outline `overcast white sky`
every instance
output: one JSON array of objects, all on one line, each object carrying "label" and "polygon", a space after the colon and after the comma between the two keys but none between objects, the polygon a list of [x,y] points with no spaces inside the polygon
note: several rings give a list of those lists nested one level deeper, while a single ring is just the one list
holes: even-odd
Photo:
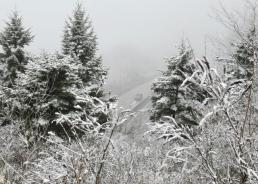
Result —
[{"label": "overcast white sky", "polygon": [[[94,27],[99,39],[99,52],[103,56],[104,64],[110,68],[111,78],[122,76],[127,72],[133,71],[148,74],[155,73],[163,64],[163,58],[172,55],[175,51],[175,45],[179,42],[183,35],[190,40],[198,55],[204,54],[204,41],[206,35],[214,35],[219,34],[222,30],[221,26],[208,15],[212,15],[212,7],[218,6],[218,0],[81,0],[89,14],[93,22]],[[65,18],[72,12],[73,8],[77,1],[75,0],[0,0],[0,28],[2,31],[5,21],[13,10],[17,9],[23,17],[26,26],[30,27],[35,36],[35,40],[29,49],[34,52],[38,52],[42,49],[49,51],[59,50]],[[242,0],[226,0],[222,2],[230,6],[237,6]]]}]

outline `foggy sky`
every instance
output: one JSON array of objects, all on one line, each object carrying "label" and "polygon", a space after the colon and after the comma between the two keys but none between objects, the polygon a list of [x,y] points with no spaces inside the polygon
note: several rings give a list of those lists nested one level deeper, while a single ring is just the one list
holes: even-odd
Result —
[{"label": "foggy sky", "polygon": [[[218,0],[87,0],[82,1],[93,22],[94,28],[98,38],[99,48],[99,52],[103,57],[104,65],[110,68],[110,80],[115,81],[130,75],[130,73],[142,73],[142,75],[152,75],[164,65],[163,58],[171,56],[176,52],[175,45],[178,44],[183,36],[189,39],[198,56],[204,55],[204,41],[206,36],[219,34],[223,30],[221,25],[211,18],[212,8],[218,5]],[[65,20],[71,13],[77,0],[0,0],[0,30],[3,30],[4,22],[15,8],[23,17],[24,22],[26,26],[31,28],[35,38],[28,50],[38,53],[42,50],[53,52],[60,49],[63,29]],[[229,6],[237,6],[241,0],[227,0],[224,2]]]}]

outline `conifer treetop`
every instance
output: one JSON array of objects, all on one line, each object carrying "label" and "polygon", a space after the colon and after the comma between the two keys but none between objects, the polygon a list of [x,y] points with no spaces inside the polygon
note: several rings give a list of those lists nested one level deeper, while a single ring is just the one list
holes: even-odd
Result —
[{"label": "conifer treetop", "polygon": [[29,45],[29,43],[33,40],[34,36],[31,35],[31,33],[30,29],[28,29],[24,28],[22,21],[22,17],[18,15],[18,11],[14,11],[12,15],[10,17],[8,22],[6,22],[6,26],[2,33],[0,33],[0,44],[6,55],[7,54],[14,52],[12,51],[18,48],[22,48],[25,46]]},{"label": "conifer treetop", "polygon": [[82,61],[80,62],[86,63],[94,58],[96,53],[97,48],[97,44],[96,40],[97,38],[94,32],[91,22],[86,14],[86,13],[82,5],[78,3],[75,8],[71,17],[70,16],[66,22],[66,23],[64,31],[62,48],[65,55],[69,55],[72,57],[77,57]]},{"label": "conifer treetop", "polygon": [[177,122],[181,124],[194,125],[198,125],[202,112],[201,105],[208,95],[204,88],[202,87],[200,74],[202,73],[199,69],[194,59],[194,55],[193,51],[189,45],[183,42],[180,46],[178,55],[168,59],[167,63],[167,70],[163,72],[161,77],[157,78],[155,82],[153,83],[152,90],[154,93],[152,97],[152,104],[153,106],[151,118],[152,121],[157,122],[163,121],[164,117],[170,117],[174,118]]}]

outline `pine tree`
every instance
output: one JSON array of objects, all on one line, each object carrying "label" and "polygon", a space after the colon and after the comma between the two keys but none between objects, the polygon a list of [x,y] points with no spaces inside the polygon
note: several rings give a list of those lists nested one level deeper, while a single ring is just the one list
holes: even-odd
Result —
[{"label": "pine tree", "polygon": [[255,53],[258,50],[255,39],[256,39],[256,32],[255,27],[248,32],[240,42],[236,44],[232,44],[234,48],[235,52],[232,56],[232,58],[226,67],[226,72],[228,80],[235,79],[246,79],[250,80],[253,75],[253,71],[255,59]]},{"label": "pine tree", "polygon": [[179,124],[192,125],[198,125],[201,115],[201,110],[202,104],[209,94],[200,85],[201,81],[198,77],[198,73],[197,66],[193,58],[193,51],[189,46],[182,42],[179,52],[178,56],[170,58],[168,61],[167,70],[162,73],[162,77],[158,78],[154,83],[152,87],[154,94],[152,98],[153,110],[151,120],[155,122],[162,122],[164,117],[171,117],[175,119]]},{"label": "pine tree", "polygon": [[39,57],[29,57],[27,66],[25,64],[25,73],[17,72],[18,78],[15,79],[15,84],[11,90],[8,89],[4,90],[0,100],[5,101],[4,109],[1,111],[5,118],[9,116],[3,113],[11,113],[11,120],[13,123],[18,122],[22,133],[24,133],[29,140],[32,137],[39,138],[39,135],[50,131],[54,132],[59,136],[66,138],[72,138],[76,135],[77,136],[82,135],[98,126],[101,127],[101,124],[106,123],[109,119],[109,114],[108,102],[104,102],[97,98],[89,95],[89,89],[83,87],[83,82],[79,76],[79,70],[82,66],[79,60],[58,54],[53,55],[45,54]]},{"label": "pine tree", "polygon": [[88,86],[96,85],[97,87],[101,87],[103,84],[107,74],[107,71],[103,69],[101,57],[96,57],[97,45],[97,38],[95,34],[89,18],[86,14],[81,4],[78,4],[75,9],[72,16],[67,20],[65,28],[63,38],[63,54],[68,55],[73,58],[78,58],[81,62],[83,66],[80,70],[80,75],[85,85]]},{"label": "pine tree", "polygon": [[1,72],[4,78],[4,82],[7,82],[7,85],[12,85],[16,76],[16,72],[19,71],[23,71],[23,68],[26,63],[26,59],[24,51],[24,47],[30,44],[33,38],[29,29],[25,29],[22,22],[22,18],[20,17],[16,11],[15,11],[8,22],[7,21],[6,26],[2,33],[0,33],[0,44],[4,53],[2,55],[2,63],[3,67]]}]

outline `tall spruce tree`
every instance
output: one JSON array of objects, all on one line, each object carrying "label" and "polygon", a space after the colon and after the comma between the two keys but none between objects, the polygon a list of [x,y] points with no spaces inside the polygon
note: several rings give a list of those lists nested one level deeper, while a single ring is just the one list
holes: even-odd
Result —
[{"label": "tall spruce tree", "polygon": [[[97,57],[96,53],[97,49],[97,38],[95,34],[89,18],[86,14],[81,4],[77,4],[72,16],[68,20],[66,23],[62,42],[63,44],[63,54],[68,55],[73,58],[78,58],[83,66],[80,70],[80,76],[82,80],[86,86],[93,86],[95,85],[97,89],[102,86],[106,77],[107,72],[102,65],[102,61],[101,57]],[[101,90],[98,89],[94,92],[99,91],[94,95],[101,96],[100,93]]]},{"label": "tall spruce tree", "polygon": [[158,78],[154,83],[152,87],[152,90],[154,94],[152,98],[153,112],[151,116],[151,120],[155,122],[162,122],[164,117],[173,117],[179,124],[190,125],[197,125],[201,117],[201,105],[208,96],[208,93],[200,86],[201,80],[197,77],[199,77],[196,63],[193,58],[193,50],[186,44],[183,41],[179,49],[179,55],[168,60],[167,70],[162,73],[162,77]]},{"label": "tall spruce tree", "polygon": [[26,63],[26,59],[24,51],[24,47],[30,44],[33,39],[33,37],[31,34],[30,29],[25,29],[22,22],[22,18],[18,15],[19,14],[15,11],[10,18],[6,25],[5,29],[0,34],[0,44],[2,48],[3,52],[1,58],[2,66],[1,71],[3,79],[3,80],[8,86],[12,86],[12,85],[17,74],[17,71],[22,71],[24,70],[24,66]]}]

